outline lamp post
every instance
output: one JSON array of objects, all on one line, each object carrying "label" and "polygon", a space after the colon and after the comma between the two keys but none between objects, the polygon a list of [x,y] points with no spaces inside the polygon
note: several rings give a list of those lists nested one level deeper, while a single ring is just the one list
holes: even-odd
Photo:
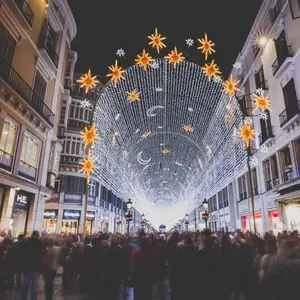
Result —
[{"label": "lamp post", "polygon": [[186,219],[185,223],[186,227],[186,231],[188,231],[189,221],[188,222],[189,217],[187,213],[185,216],[185,221]]},{"label": "lamp post", "polygon": [[130,211],[130,210],[132,207],[132,202],[130,198],[127,203],[127,208],[128,210],[126,214],[125,213],[125,218],[127,222],[127,234],[129,237],[129,232],[130,226],[129,228],[130,224],[130,221],[132,221],[132,215]]},{"label": "lamp post", "polygon": [[205,227],[207,230],[207,223],[209,216],[208,206],[209,204],[207,200],[205,198],[202,204],[203,208],[204,208],[204,212],[202,214],[202,218],[204,219],[205,223]]}]

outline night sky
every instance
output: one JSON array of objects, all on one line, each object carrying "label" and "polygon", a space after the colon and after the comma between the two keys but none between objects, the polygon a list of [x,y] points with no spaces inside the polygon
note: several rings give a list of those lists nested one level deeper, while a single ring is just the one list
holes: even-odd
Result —
[{"label": "night sky", "polygon": [[[263,0],[186,0],[182,1],[158,0],[145,1],[129,0],[68,0],[76,21],[78,30],[77,35],[72,44],[72,49],[78,52],[78,61],[76,67],[76,72],[86,72],[88,68],[92,68],[92,73],[99,75],[100,81],[107,82],[105,75],[108,71],[108,65],[112,65],[117,58],[121,67],[126,67],[132,65],[137,54],[141,53],[144,48],[148,50],[154,58],[157,58],[156,50],[149,47],[147,36],[153,33],[156,26],[162,35],[167,37],[166,43],[167,48],[158,56],[162,58],[175,46],[180,49],[189,60],[204,65],[203,56],[197,48],[199,44],[197,38],[203,37],[206,31],[209,38],[216,43],[216,53],[214,57],[225,77],[228,75],[237,56],[244,44],[261,4]],[[115,53],[119,48],[123,48],[126,54],[126,58],[118,58]],[[186,38],[194,38],[196,46],[189,48],[185,43]],[[181,3],[179,7],[176,3]]]}]

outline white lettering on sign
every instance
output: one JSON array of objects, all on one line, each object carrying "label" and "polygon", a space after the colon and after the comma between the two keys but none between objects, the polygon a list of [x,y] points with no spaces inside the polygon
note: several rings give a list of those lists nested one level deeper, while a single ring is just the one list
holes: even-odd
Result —
[{"label": "white lettering on sign", "polygon": [[93,218],[96,216],[92,213],[87,213],[86,216],[88,218]]},{"label": "white lettering on sign", "polygon": [[22,204],[27,204],[27,196],[23,195],[17,195],[17,202],[24,203]]},{"label": "white lettering on sign", "polygon": [[51,218],[55,218],[56,217],[56,213],[54,212],[44,212],[44,217]]},{"label": "white lettering on sign", "polygon": [[80,215],[79,212],[70,212],[66,211],[64,214],[65,217],[69,217],[73,218],[78,217],[79,219]]}]

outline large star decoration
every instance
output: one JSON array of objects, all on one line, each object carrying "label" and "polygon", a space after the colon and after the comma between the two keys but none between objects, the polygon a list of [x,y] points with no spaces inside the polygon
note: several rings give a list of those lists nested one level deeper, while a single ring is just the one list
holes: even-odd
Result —
[{"label": "large star decoration", "polygon": [[135,62],[139,65],[144,68],[145,72],[146,71],[148,66],[151,66],[151,64],[154,60],[145,50],[145,48],[140,56],[139,54],[135,60]]},{"label": "large star decoration", "polygon": [[223,91],[227,94],[229,95],[230,99],[231,100],[233,96],[234,96],[236,91],[240,91],[239,90],[236,86],[239,82],[239,80],[234,80],[232,75],[231,73],[229,80],[226,80],[223,84],[224,88]]},{"label": "large star decoration", "polygon": [[89,184],[90,178],[90,177],[95,168],[94,162],[95,164],[96,159],[92,158],[89,150],[87,158],[86,158],[82,161],[78,163],[83,166],[82,167],[82,168],[78,171],[86,175],[86,179]]},{"label": "large star decoration", "polygon": [[193,132],[193,127],[190,125],[184,125],[183,129],[187,132],[190,132],[188,133]]},{"label": "large star decoration", "polygon": [[87,95],[89,90],[95,87],[99,82],[96,78],[98,76],[92,76],[91,71],[89,68],[88,73],[84,74],[78,81],[77,79],[77,83],[78,83],[82,84],[80,86],[81,88],[84,87]]},{"label": "large star decoration", "polygon": [[165,48],[166,46],[163,42],[166,38],[167,37],[162,37],[161,34],[158,33],[158,29],[156,27],[155,32],[155,33],[148,37],[150,40],[149,45],[156,49],[159,54],[160,49]]},{"label": "large star decoration", "polygon": [[169,63],[173,64],[174,69],[175,68],[177,64],[178,64],[184,60],[185,59],[182,55],[182,51],[181,53],[178,53],[177,49],[175,46],[174,50],[170,51],[172,52],[170,53],[166,56],[165,57],[169,62]]},{"label": "large star decoration", "polygon": [[122,69],[123,68],[118,66],[118,62],[119,61],[115,60],[115,65],[110,66],[109,69],[112,72],[108,74],[107,73],[107,77],[111,77],[111,79],[114,83],[116,85],[122,78],[124,81],[125,77],[123,75],[123,73],[126,71]]},{"label": "large star decoration", "polygon": [[166,154],[170,152],[170,150],[169,149],[164,147],[161,151],[162,154]]},{"label": "large star decoration", "polygon": [[132,103],[136,101],[140,101],[140,94],[142,93],[138,92],[136,89],[130,92],[127,92],[128,96],[127,98],[130,103]]},{"label": "large star decoration", "polygon": [[261,109],[262,111],[269,110],[270,112],[270,101],[268,96],[261,95],[253,94],[256,107],[254,108],[259,109]]},{"label": "large star decoration", "polygon": [[97,135],[97,131],[94,122],[90,128],[91,129],[84,128],[84,131],[81,131],[82,136],[83,134],[83,138],[85,145],[85,147],[89,146],[93,144],[95,140],[99,140],[101,138]]},{"label": "large star decoration", "polygon": [[247,122],[244,122],[244,124],[242,128],[241,128],[239,133],[241,137],[244,141],[246,145],[246,148],[250,147],[249,146],[250,140],[254,140],[255,132]]},{"label": "large star decoration", "polygon": [[211,80],[213,76],[216,76],[221,74],[221,73],[218,66],[214,63],[214,61],[213,59],[210,65],[209,64],[205,64],[205,65],[202,69],[207,77],[208,77],[209,81]]},{"label": "large star decoration", "polygon": [[215,47],[215,43],[214,43],[210,40],[208,40],[207,35],[205,32],[205,37],[201,39],[198,39],[199,43],[200,41],[201,46],[196,49],[202,50],[202,53],[205,54],[205,60],[207,60],[209,54],[211,54],[216,51],[213,48],[214,45]]}]

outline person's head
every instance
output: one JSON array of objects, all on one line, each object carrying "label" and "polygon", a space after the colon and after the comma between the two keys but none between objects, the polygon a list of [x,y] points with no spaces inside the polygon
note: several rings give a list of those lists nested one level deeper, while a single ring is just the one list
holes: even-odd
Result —
[{"label": "person's head", "polygon": [[24,234],[20,234],[19,236],[18,234],[18,241],[20,242],[25,240],[25,235]]},{"label": "person's head", "polygon": [[149,249],[151,244],[149,239],[145,237],[144,236],[141,240],[140,249],[142,250]]},{"label": "person's head", "polygon": [[88,237],[87,236],[84,240],[84,245],[86,246],[90,244],[91,243],[91,239]]},{"label": "person's head", "polygon": [[272,240],[267,240],[265,246],[265,248],[266,252],[273,255],[274,254],[276,254],[277,250],[277,245],[276,241],[271,239]]},{"label": "person's head", "polygon": [[104,250],[104,251],[109,249],[111,248],[111,244],[110,242],[106,240],[102,240],[101,242],[100,240],[99,246],[100,250]]},{"label": "person's head", "polygon": [[39,239],[40,235],[39,231],[35,230],[34,232],[33,230],[32,237],[33,238]]},{"label": "person's head", "polygon": [[265,252],[265,244],[264,240],[263,240],[259,238],[259,239],[256,240],[256,250],[257,254],[263,255]]}]

